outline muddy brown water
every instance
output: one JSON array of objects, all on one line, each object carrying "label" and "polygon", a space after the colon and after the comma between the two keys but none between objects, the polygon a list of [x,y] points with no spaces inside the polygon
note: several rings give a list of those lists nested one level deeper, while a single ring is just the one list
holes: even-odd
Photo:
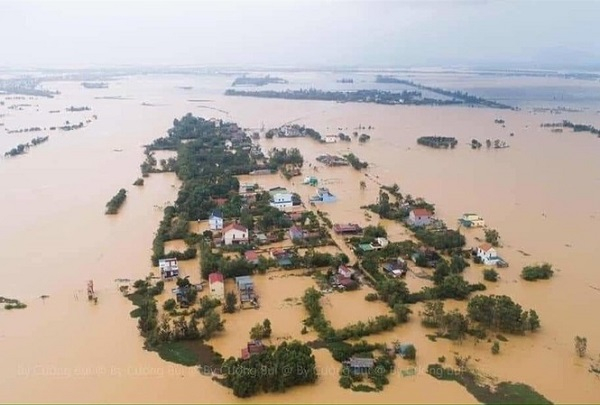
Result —
[{"label": "muddy brown water", "polygon": [[[179,183],[173,174],[150,175],[143,187],[130,186],[139,175],[143,145],[164,134],[174,119],[190,111],[197,115],[233,120],[248,128],[270,127],[293,121],[311,126],[325,134],[350,133],[360,124],[373,126],[370,143],[319,144],[309,139],[260,140],[262,147],[299,147],[310,164],[320,153],[346,153],[350,151],[371,164],[367,177],[349,167],[305,169],[303,175],[313,174],[339,198],[337,202],[320,206],[336,222],[378,223],[376,214],[369,219],[359,207],[376,200],[377,182],[399,184],[402,192],[424,197],[436,204],[438,216],[453,225],[463,212],[477,211],[501,235],[503,244],[498,253],[510,263],[497,284],[487,283],[489,293],[510,295],[525,308],[534,308],[542,320],[542,329],[534,335],[510,337],[496,357],[490,354],[491,343],[468,340],[460,345],[443,340],[431,342],[417,320],[418,304],[410,323],[367,340],[388,343],[396,339],[415,343],[419,354],[415,366],[397,359],[398,369],[416,367],[417,375],[408,378],[397,372],[383,392],[375,394],[355,393],[338,387],[338,365],[324,349],[314,352],[322,377],[315,387],[301,387],[284,394],[256,396],[251,402],[477,402],[458,384],[438,381],[424,374],[427,366],[443,354],[450,362],[455,352],[472,356],[472,363],[483,372],[500,379],[527,383],[555,402],[596,402],[600,400],[599,380],[588,371],[590,360],[575,358],[573,340],[576,335],[588,337],[588,356],[597,358],[600,351],[600,331],[594,310],[600,303],[600,278],[596,264],[600,210],[600,140],[588,133],[554,133],[539,127],[540,123],[565,119],[600,126],[600,116],[592,111],[558,114],[466,108],[403,107],[222,97],[218,94],[228,80],[153,76],[111,82],[110,89],[86,90],[77,83],[51,83],[63,92],[58,98],[9,101],[0,109],[6,128],[51,125],[97,113],[98,119],[78,131],[50,133],[50,141],[31,150],[27,155],[0,161],[1,207],[5,214],[0,232],[0,295],[22,299],[29,307],[20,311],[0,311],[0,402],[60,402],[240,402],[227,390],[191,368],[172,365],[143,350],[134,319],[128,317],[132,305],[119,294],[115,278],[141,278],[153,270],[149,260],[152,240],[165,204],[174,201]],[[225,355],[237,355],[254,324],[268,317],[273,323],[274,343],[289,336],[306,341],[315,336],[300,334],[304,310],[294,302],[314,281],[308,277],[281,277],[285,272],[256,277],[262,308],[226,315],[225,332],[211,343]],[[363,301],[367,290],[326,296],[326,313],[336,326],[386,313],[384,305]],[[530,283],[518,279],[522,266],[546,260],[560,269],[552,280]],[[415,137],[438,134],[458,137],[460,145],[454,150],[433,150],[416,145]],[[263,186],[285,185],[307,199],[315,189],[276,175],[252,178]],[[128,188],[128,199],[117,216],[104,216],[104,204],[122,187]],[[511,145],[510,149],[472,151],[467,144],[472,139],[500,138]],[[39,134],[4,134],[0,135],[1,152]],[[98,306],[88,303],[83,294],[88,279],[93,279],[99,296]],[[403,228],[384,220],[393,241],[408,237]],[[482,280],[481,267],[468,267],[465,277],[474,282]],[[63,112],[70,105],[89,105],[93,111],[77,113]],[[196,261],[182,264],[185,272],[197,278],[198,265]],[[408,273],[409,288],[418,289],[427,282]],[[483,237],[483,230],[465,230],[470,244]],[[6,109],[12,102],[38,105],[19,111]],[[175,87],[192,83],[195,89],[187,93]],[[464,308],[464,303],[447,302],[447,308]],[[96,99],[120,94],[128,100]],[[505,129],[493,122],[499,116],[506,120]],[[191,98],[213,100],[205,103],[188,103]],[[360,190],[360,180],[365,180],[368,188]],[[161,105],[144,107],[143,102]]]}]

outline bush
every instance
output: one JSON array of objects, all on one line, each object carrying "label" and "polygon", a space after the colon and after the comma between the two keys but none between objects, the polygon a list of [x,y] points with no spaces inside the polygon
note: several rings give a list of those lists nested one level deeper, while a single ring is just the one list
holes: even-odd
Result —
[{"label": "bush", "polygon": [[377,293],[370,293],[365,296],[365,300],[371,302],[375,301],[379,299],[379,297]]},{"label": "bush", "polygon": [[499,274],[498,273],[497,271],[491,268],[489,269],[485,269],[483,270],[483,274],[484,280],[492,282],[496,282],[498,279]]},{"label": "bush", "polygon": [[438,361],[441,363],[444,363],[446,359],[445,356],[440,356],[442,357],[438,357]]},{"label": "bush", "polygon": [[166,300],[163,305],[163,309],[166,311],[170,311],[176,308],[176,302],[173,298]]},{"label": "bush", "polygon": [[414,360],[416,357],[416,349],[414,345],[410,344],[407,348],[405,352],[404,357],[405,359]]},{"label": "bush", "polygon": [[143,178],[139,178],[132,184],[135,186],[143,186],[144,184],[144,180]]},{"label": "bush", "polygon": [[351,387],[353,382],[352,378],[348,375],[342,375],[339,380],[339,385],[343,388],[347,389]]},{"label": "bush", "polygon": [[492,354],[496,355],[499,354],[500,350],[500,346],[498,341],[495,341],[491,348],[491,350]]},{"label": "bush", "polygon": [[521,276],[524,280],[531,281],[535,281],[539,279],[548,279],[552,277],[554,272],[551,265],[547,263],[540,265],[528,266],[524,267],[522,271]]}]

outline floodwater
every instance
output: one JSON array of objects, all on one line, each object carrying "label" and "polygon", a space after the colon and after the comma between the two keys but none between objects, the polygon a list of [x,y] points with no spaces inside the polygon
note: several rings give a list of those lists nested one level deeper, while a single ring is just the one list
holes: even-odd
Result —
[{"label": "floodwater", "polygon": [[[367,216],[359,207],[375,201],[378,184],[399,183],[401,191],[436,202],[438,216],[452,225],[463,212],[477,211],[501,235],[503,244],[498,253],[510,263],[497,284],[487,283],[489,293],[510,295],[525,308],[537,310],[543,326],[536,334],[509,338],[497,356],[490,355],[490,343],[467,340],[460,345],[443,340],[431,342],[419,322],[416,305],[411,322],[391,332],[367,338],[377,342],[411,341],[418,350],[416,366],[397,359],[398,369],[416,367],[416,376],[393,375],[384,391],[376,394],[355,393],[338,387],[337,364],[325,350],[314,351],[322,377],[316,387],[301,387],[284,394],[256,396],[255,402],[477,402],[457,383],[437,381],[423,372],[442,355],[451,363],[455,352],[472,356],[472,364],[490,377],[527,383],[554,402],[599,402],[600,384],[588,366],[600,353],[600,330],[592,313],[600,304],[600,277],[595,266],[600,220],[600,140],[588,133],[551,133],[539,124],[563,119],[600,126],[597,104],[583,112],[545,113],[483,109],[387,106],[221,97],[232,77],[142,76],[111,82],[108,89],[88,90],[73,82],[51,82],[46,87],[62,91],[58,98],[14,100],[1,95],[0,120],[6,129],[56,125],[99,117],[78,131],[17,134],[0,133],[0,152],[41,135],[50,134],[49,142],[30,149],[26,155],[0,161],[1,209],[5,213],[0,231],[0,295],[22,299],[29,307],[19,311],[0,310],[0,402],[239,402],[230,392],[191,368],[175,366],[144,350],[134,320],[128,316],[132,305],[118,293],[115,278],[139,279],[152,271],[150,258],[153,235],[162,216],[162,207],[175,199],[179,183],[173,174],[152,174],[142,187],[130,186],[139,175],[143,145],[164,134],[174,119],[188,112],[206,117],[224,118],[256,130],[293,122],[309,125],[324,134],[351,133],[358,125],[373,126],[370,143],[319,144],[309,139],[260,140],[262,147],[298,147],[314,167],[317,154],[353,152],[372,166],[364,174],[349,168],[305,167],[304,175],[315,174],[338,198],[337,202],[319,207],[335,222],[378,223],[377,215]],[[237,355],[252,326],[267,317],[273,322],[274,340],[289,337],[310,341],[314,334],[301,335],[302,306],[294,305],[305,289],[315,283],[309,278],[273,273],[256,277],[262,308],[225,315],[225,332],[211,343],[226,356]],[[363,301],[367,290],[327,296],[325,310],[336,326],[386,313],[384,305]],[[518,279],[522,266],[547,260],[560,270],[552,280],[527,283]],[[454,135],[460,142],[455,150],[432,150],[416,145],[415,138],[425,135]],[[307,198],[314,191],[297,177],[290,182],[279,176],[255,176],[255,181],[266,186],[281,184]],[[123,186],[129,195],[118,216],[104,216],[104,204]],[[505,140],[511,145],[509,149],[472,151],[467,144],[472,138]],[[588,337],[588,359],[575,357],[573,342],[576,335]],[[93,279],[100,299],[97,305],[89,304],[83,294],[88,279]],[[400,226],[384,221],[393,241],[408,237]],[[464,277],[473,282],[482,280],[481,266],[466,269]],[[426,282],[409,273],[407,284],[417,291]],[[186,273],[197,277],[198,263],[194,261],[182,264]],[[483,236],[482,230],[466,230],[470,245]],[[87,105],[93,110],[76,113],[65,112],[65,107]],[[464,308],[464,303],[446,302],[447,308]],[[7,108],[13,104],[32,104],[20,110]],[[505,128],[493,122],[495,118],[506,119]],[[361,180],[367,181],[365,191],[358,186]],[[121,96],[123,100],[95,98]]]}]

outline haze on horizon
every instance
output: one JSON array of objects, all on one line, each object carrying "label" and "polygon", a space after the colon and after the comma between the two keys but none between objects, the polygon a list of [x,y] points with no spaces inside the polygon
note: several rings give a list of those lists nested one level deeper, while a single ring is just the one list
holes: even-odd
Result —
[{"label": "haze on horizon", "polygon": [[600,53],[600,25],[596,21],[600,11],[600,2],[590,1],[501,2],[492,1],[237,1],[146,2],[142,1],[0,1],[0,35],[2,39],[0,67],[70,68],[133,65],[183,66],[305,66],[405,67],[428,66],[493,66],[531,68],[598,68]]}]

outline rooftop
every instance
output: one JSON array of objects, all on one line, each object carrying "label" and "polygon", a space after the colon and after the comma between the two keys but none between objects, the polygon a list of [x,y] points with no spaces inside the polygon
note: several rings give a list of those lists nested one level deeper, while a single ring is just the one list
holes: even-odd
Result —
[{"label": "rooftop", "polygon": [[232,223],[225,227],[222,232],[224,234],[232,230],[236,230],[241,232],[245,232],[249,231],[243,226],[237,223]]},{"label": "rooftop", "polygon": [[486,252],[492,249],[494,247],[489,243],[482,243],[479,247],[482,251]]},{"label": "rooftop", "polygon": [[424,208],[416,208],[412,210],[412,212],[413,214],[418,217],[430,217],[434,214],[428,210]]},{"label": "rooftop", "polygon": [[209,283],[214,283],[219,282],[223,283],[224,280],[223,275],[222,273],[218,272],[214,272],[209,274]]}]

